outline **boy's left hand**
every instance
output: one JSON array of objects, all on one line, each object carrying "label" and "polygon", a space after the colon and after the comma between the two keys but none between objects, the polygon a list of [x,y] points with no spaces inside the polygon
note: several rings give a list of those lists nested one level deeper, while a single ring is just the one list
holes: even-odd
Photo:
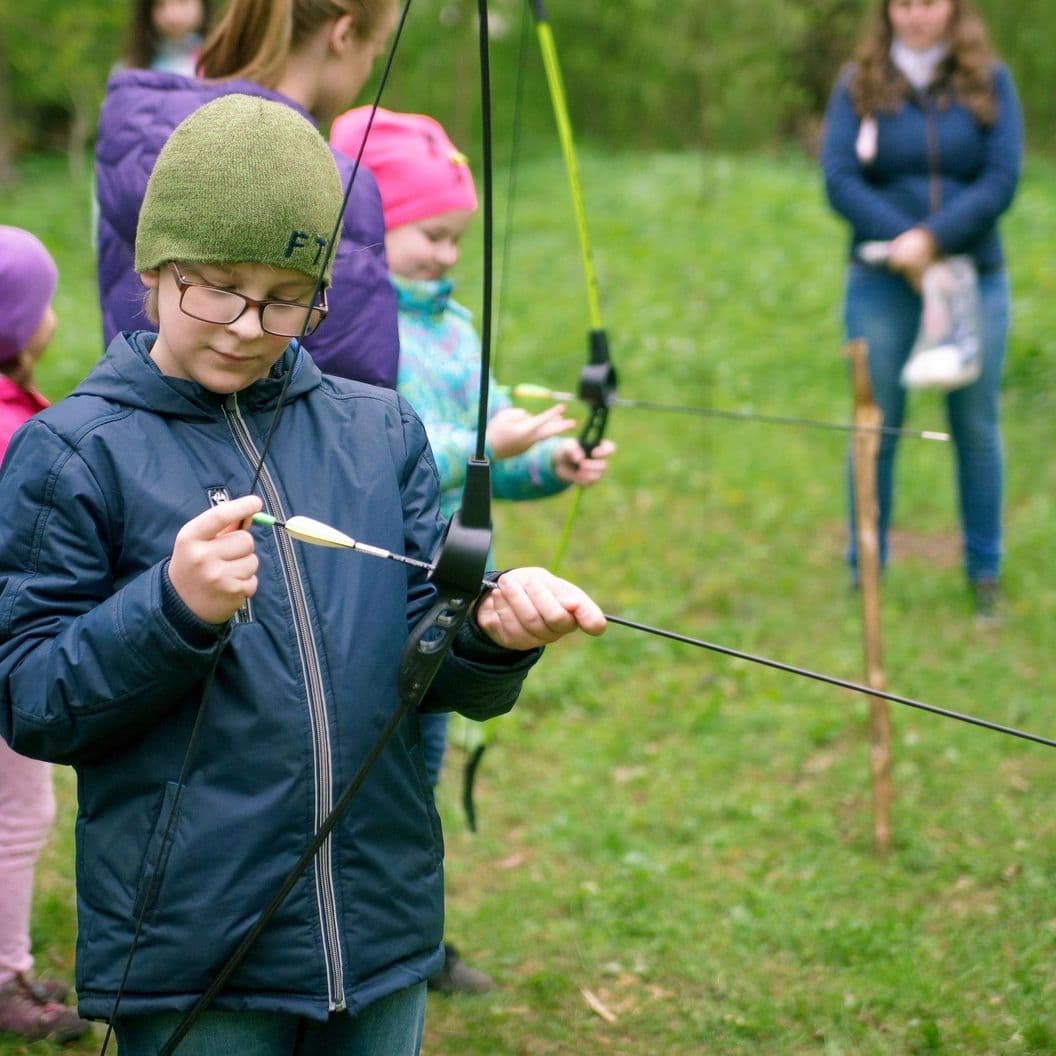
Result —
[{"label": "boy's left hand", "polygon": [[486,594],[476,610],[476,621],[481,630],[498,645],[515,650],[529,650],[551,643],[578,629],[595,637],[604,633],[607,625],[601,609],[582,589],[540,567],[525,567],[509,571],[499,578],[497,587]]}]

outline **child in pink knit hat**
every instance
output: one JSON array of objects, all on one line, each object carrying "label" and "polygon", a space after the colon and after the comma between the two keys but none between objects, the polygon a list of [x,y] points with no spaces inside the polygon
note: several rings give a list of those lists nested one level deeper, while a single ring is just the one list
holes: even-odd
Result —
[{"label": "child in pink knit hat", "polygon": [[[467,459],[474,453],[481,358],[480,343],[468,310],[452,298],[453,284],[448,275],[458,260],[459,242],[477,210],[477,197],[467,157],[453,145],[442,126],[430,116],[377,109],[371,122],[371,107],[358,107],[336,118],[331,128],[331,145],[355,160],[358,156],[375,178],[382,198],[386,254],[397,297],[400,344],[397,389],[421,415],[440,475],[442,512],[448,516],[459,506]],[[535,415],[515,407],[492,380],[486,439],[495,497],[518,500],[534,499],[559,492],[574,484],[591,485],[603,476],[615,445],[603,440],[588,459],[577,440],[559,436],[576,426],[561,403]],[[495,986],[489,976],[463,963],[452,946],[447,946],[447,964],[429,983],[434,991],[481,993]],[[427,770],[434,785],[438,782],[446,743],[447,714],[422,715],[423,743]]]},{"label": "child in pink knit hat", "polygon": [[[467,157],[454,146],[441,125],[430,116],[377,109],[371,122],[371,107],[363,106],[340,115],[332,124],[331,143],[338,150],[360,161],[375,177],[382,200],[388,263],[398,299],[400,335],[399,391],[409,399],[424,421],[441,476],[442,504],[448,515],[459,505],[465,461],[473,453],[480,364],[480,343],[467,310],[452,298],[453,284],[448,274],[458,260],[460,240],[477,210],[477,197]],[[496,498],[532,499],[578,484],[594,484],[604,473],[614,445],[604,441],[588,459],[576,440],[558,436],[576,426],[561,403],[535,416],[511,406],[507,397],[493,386],[487,434],[488,454],[495,464],[493,478]]]},{"label": "child in pink knit hat", "polygon": [[[32,974],[29,923],[35,862],[45,841],[55,811],[50,764],[18,755],[0,739],[0,1031],[31,1040],[46,1038],[66,1042],[81,1036],[89,1026],[61,1002],[67,989],[59,983],[36,980]],[[54,333],[57,321],[52,304],[58,273],[54,260],[40,241],[29,232],[16,227],[0,226],[0,457],[4,454],[15,430],[49,403],[33,385],[33,368]]]}]

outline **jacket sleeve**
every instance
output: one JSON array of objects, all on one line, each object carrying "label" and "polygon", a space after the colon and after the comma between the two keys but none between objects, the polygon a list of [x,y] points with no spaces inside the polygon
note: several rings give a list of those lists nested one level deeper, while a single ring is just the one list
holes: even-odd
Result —
[{"label": "jacket sleeve", "polygon": [[225,638],[221,633],[205,649],[191,646],[162,611],[164,561],[115,588],[111,558],[114,516],[95,478],[76,451],[44,424],[34,419],[16,435],[0,478],[0,503],[6,514],[0,525],[0,734],[18,753],[66,764],[98,759],[150,727],[201,680]]},{"label": "jacket sleeve", "polygon": [[460,489],[465,483],[466,462],[475,452],[476,429],[462,422],[445,420],[440,407],[439,392],[429,384],[430,380],[400,370],[398,391],[414,408],[424,424],[442,492]]},{"label": "jacket sleeve", "polygon": [[480,356],[479,339],[469,322],[452,309],[445,316],[444,337],[438,340],[436,332],[405,315],[400,317],[400,357],[397,379],[397,391],[412,406],[424,425],[439,478],[441,493],[446,497],[461,490],[465,483],[466,462],[474,454],[476,442],[476,419]]},{"label": "jacket sleeve", "polygon": [[159,152],[181,114],[168,115],[162,112],[154,95],[137,90],[142,70],[123,70],[111,77],[100,113],[95,152],[94,187],[97,226],[96,245],[96,270],[103,327],[104,348],[121,330],[154,329],[143,310],[143,287],[134,269],[134,246],[140,208],[148,180]]},{"label": "jacket sleeve", "polygon": [[[493,643],[477,629],[471,618],[460,631],[454,647],[446,656],[421,705],[425,711],[457,711],[477,721],[508,712],[518,697],[524,677],[542,654],[542,649],[523,652],[505,649]],[[421,421],[407,403],[401,399],[405,455],[401,477],[401,489],[404,505],[406,554],[421,560],[431,560],[445,528],[438,512],[438,478]],[[433,603],[435,590],[422,571],[416,571],[409,579],[408,606],[408,629],[412,629]]]},{"label": "jacket sleeve", "polygon": [[997,119],[985,132],[984,162],[976,178],[926,221],[926,225],[932,232],[941,249],[947,253],[959,252],[988,230],[1012,202],[1019,178],[1023,146],[1023,129],[1021,112],[1013,81],[1007,67],[997,66],[994,72],[994,88],[997,105]]},{"label": "jacket sleeve", "polygon": [[[304,344],[313,359],[325,373],[395,389],[399,348],[396,296],[390,280],[384,245],[384,233],[380,195],[370,172],[361,166],[356,172],[344,217],[341,238],[333,265],[329,312],[325,321]],[[351,179],[351,161],[335,153],[344,185]]]},{"label": "jacket sleeve", "polygon": [[867,240],[890,240],[915,225],[913,218],[888,202],[868,181],[856,154],[856,143],[861,121],[854,108],[849,91],[849,71],[845,71],[834,89],[825,114],[821,162],[827,196],[833,210],[848,221],[860,238]]},{"label": "jacket sleeve", "polygon": [[[398,390],[413,406],[424,422],[440,481],[441,492],[445,495],[464,486],[467,460],[474,454],[476,448],[475,401],[477,384],[477,377],[463,379],[463,393],[468,401],[467,417],[474,419],[472,423],[445,420],[434,376],[426,377],[405,369],[401,363]],[[548,496],[566,489],[569,485],[558,477],[553,468],[555,441],[549,440],[538,443],[522,454],[499,460],[494,457],[489,445],[485,451],[491,462],[492,490],[496,498],[507,500],[530,500]],[[490,383],[489,417],[510,406],[511,402],[492,376]]]},{"label": "jacket sleeve", "polygon": [[554,452],[561,439],[553,438],[535,443],[529,450],[521,454],[495,463],[493,467],[493,493],[498,498],[509,500],[532,500],[549,496],[565,490],[571,485],[559,477],[554,470]]}]

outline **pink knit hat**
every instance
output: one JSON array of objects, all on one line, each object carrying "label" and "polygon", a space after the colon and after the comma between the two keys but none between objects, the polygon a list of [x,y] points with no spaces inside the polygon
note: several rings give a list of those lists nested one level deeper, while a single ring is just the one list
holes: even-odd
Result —
[{"label": "pink knit hat", "polygon": [[[386,230],[453,210],[476,210],[478,202],[467,157],[456,149],[439,123],[425,115],[394,112],[378,107],[363,151],[362,164],[372,172],[380,189]],[[333,122],[330,138],[332,146],[353,159],[358,156],[370,116],[371,106],[362,106],[344,113]]]},{"label": "pink knit hat", "polygon": [[21,228],[0,225],[0,363],[13,359],[21,353],[41,323],[55,291],[58,274],[56,264],[46,248],[35,236]]}]

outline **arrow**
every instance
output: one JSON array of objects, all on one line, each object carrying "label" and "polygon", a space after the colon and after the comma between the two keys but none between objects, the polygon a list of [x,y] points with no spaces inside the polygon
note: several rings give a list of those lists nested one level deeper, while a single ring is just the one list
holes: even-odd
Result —
[{"label": "arrow", "polygon": [[253,523],[282,529],[293,538],[315,545],[326,547],[349,549],[372,556],[427,570],[433,572],[434,566],[426,562],[395,553],[386,549],[361,542],[333,527],[315,519],[299,515],[288,518],[284,521],[264,512],[259,512],[252,517]]},{"label": "arrow", "polygon": [[[951,437],[949,433],[930,430],[920,431],[888,426],[867,426],[823,421],[806,418],[760,414],[755,412],[739,411],[671,404],[612,397],[609,402],[611,406],[626,408],[764,422],[771,424],[800,426],[848,432],[874,432],[923,440],[949,442]],[[572,401],[578,398],[575,394],[528,383],[513,386],[511,393],[515,398],[563,401]]]},{"label": "arrow", "polygon": [[[750,653],[625,618],[604,613],[607,622],[734,658],[747,661],[801,677],[831,685],[874,698],[880,698],[912,708],[1050,747],[1056,748],[1056,740],[968,714],[944,708],[915,699],[790,664],[764,656]],[[298,540],[314,545],[352,549],[373,556],[397,561],[433,571],[432,565],[380,548],[358,542],[333,527],[308,517],[294,516],[283,522],[267,514],[257,513],[253,519],[256,523],[284,529]],[[485,590],[498,589],[498,583],[483,579],[480,586]]]}]

